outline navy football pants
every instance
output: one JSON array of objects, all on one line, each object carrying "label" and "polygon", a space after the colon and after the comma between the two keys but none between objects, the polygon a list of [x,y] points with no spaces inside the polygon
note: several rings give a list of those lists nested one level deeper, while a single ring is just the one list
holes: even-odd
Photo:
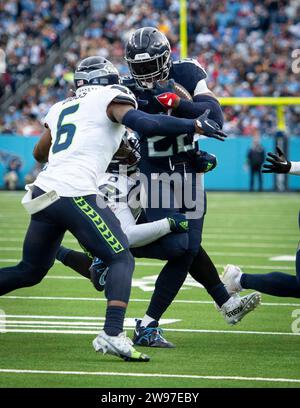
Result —
[{"label": "navy football pants", "polygon": [[[200,217],[189,220],[189,232],[180,234],[170,234],[151,244],[140,248],[130,249],[135,257],[140,257],[160,259],[168,259],[168,261],[161,271],[156,281],[154,291],[147,312],[148,315],[158,320],[173,301],[184,282],[194,259],[199,250],[201,242],[204,216],[205,210],[205,203],[203,202],[203,213]],[[148,182],[148,204],[145,210],[146,217],[149,222],[172,216],[177,212],[186,213],[187,209],[184,204],[183,193],[183,189],[187,187],[187,184],[195,199],[196,183],[197,179],[194,169],[183,164],[176,165],[174,170],[163,168],[156,168],[157,174],[165,173],[171,175],[176,172],[182,176],[182,183],[169,186],[169,205],[163,205],[163,199],[161,198],[166,196],[161,192],[164,186],[164,182],[160,182],[155,180],[153,165],[150,167],[146,160],[142,161],[140,167],[141,172],[147,176]],[[160,196],[156,200],[159,205],[155,208],[152,200],[154,187]],[[194,176],[187,180],[185,175],[186,171]],[[166,177],[166,184],[169,182]],[[205,198],[203,193],[203,201]]]},{"label": "navy football pants", "polygon": [[[87,250],[104,261],[109,268],[105,290],[107,299],[128,302],[130,294],[132,273],[134,269],[134,259],[130,252],[127,238],[121,229],[119,222],[108,207],[101,208],[97,205],[97,201],[102,199],[94,194],[89,196],[72,198],[68,197],[63,197],[45,209],[33,215],[23,244],[23,256],[21,262],[15,266],[0,269],[0,296],[16,289],[37,284],[42,280],[54,263],[57,251],[60,246],[65,232],[69,230]],[[33,197],[40,196],[44,192],[35,186]]]},{"label": "navy football pants", "polygon": [[[243,288],[248,289],[253,289],[270,295],[282,297],[289,297],[300,298],[300,243],[299,243],[296,255],[296,276],[292,276],[284,273],[278,272],[274,272],[267,274],[243,274],[241,280],[241,284]],[[298,222],[300,227],[300,212],[299,214]]]}]

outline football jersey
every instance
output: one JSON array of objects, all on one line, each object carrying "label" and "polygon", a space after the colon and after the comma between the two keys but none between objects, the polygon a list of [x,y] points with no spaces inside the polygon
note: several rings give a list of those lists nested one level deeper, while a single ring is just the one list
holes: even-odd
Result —
[{"label": "football jersey", "polygon": [[[161,165],[165,164],[169,167],[169,158],[176,156],[176,161],[188,160],[188,152],[194,149],[189,137],[185,134],[173,138],[162,136],[153,136],[149,138],[143,138],[141,141],[141,153],[142,159],[147,159],[154,160]],[[202,93],[201,91],[203,88],[208,89],[203,84],[207,75],[205,71],[197,61],[193,59],[184,59],[179,61],[173,61],[171,67],[169,74],[168,79],[172,79],[187,89],[192,96]],[[153,90],[137,89],[133,78],[128,77],[123,79],[123,83],[131,89],[140,102],[139,109],[152,114],[165,113],[165,111],[158,101],[153,97]]]},{"label": "football jersey", "polygon": [[99,191],[102,196],[107,202],[107,204],[114,213],[118,219],[119,215],[124,209],[129,207],[134,219],[138,218],[141,212],[140,193],[140,187],[139,183],[134,176],[129,177],[125,175],[109,173],[105,173],[99,181]]},{"label": "football jersey", "polygon": [[125,128],[122,124],[113,122],[109,119],[106,113],[108,105],[115,99],[120,99],[120,103],[127,103],[136,106],[135,96],[126,88],[118,85],[108,86],[87,86],[79,88],[76,92],[76,96],[57,103],[51,107],[44,121],[48,126],[51,132],[52,142],[49,153],[48,165],[38,176],[34,184],[47,192],[55,190],[59,196],[69,197],[90,195],[98,193],[98,180],[105,172],[114,154],[119,148]]}]

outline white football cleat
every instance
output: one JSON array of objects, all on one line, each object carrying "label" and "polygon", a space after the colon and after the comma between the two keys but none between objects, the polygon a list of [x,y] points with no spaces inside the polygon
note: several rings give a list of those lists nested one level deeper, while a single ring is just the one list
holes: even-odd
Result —
[{"label": "white football cleat", "polygon": [[254,310],[260,303],[261,299],[261,295],[257,291],[250,294],[242,297],[236,294],[232,296],[225,304],[223,304],[220,310],[224,317],[226,322],[231,325],[237,324],[239,322],[243,319],[245,315]]},{"label": "white football cleat", "polygon": [[224,284],[227,291],[230,296],[243,290],[240,281],[242,275],[242,271],[239,267],[234,265],[229,264],[224,267],[223,275],[222,273],[221,280]]},{"label": "white football cleat", "polygon": [[127,337],[125,332],[120,333],[118,336],[111,336],[107,335],[104,331],[101,331],[97,337],[93,341],[93,346],[96,352],[102,351],[104,355],[106,354],[114,355],[121,358],[126,361],[144,362],[148,362],[150,359],[147,355],[139,352],[134,349],[132,341]]}]

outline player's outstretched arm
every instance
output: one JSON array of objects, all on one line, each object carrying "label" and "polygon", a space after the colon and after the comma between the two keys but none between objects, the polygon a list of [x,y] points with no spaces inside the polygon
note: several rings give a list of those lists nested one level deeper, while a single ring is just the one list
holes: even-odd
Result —
[{"label": "player's outstretched arm", "polygon": [[45,124],[45,129],[43,134],[38,142],[35,146],[33,151],[33,155],[36,160],[37,161],[41,163],[46,163],[48,160],[49,151],[51,146],[51,142],[52,142],[50,129]]},{"label": "player's outstretched arm", "polygon": [[277,152],[277,154],[271,153],[273,152],[269,152],[268,151],[266,160],[268,163],[263,164],[263,168],[262,172],[265,173],[275,173],[282,174],[287,173],[296,175],[300,175],[300,162],[292,162],[288,161],[281,149],[277,146],[276,148]]},{"label": "player's outstretched arm", "polygon": [[159,136],[164,136],[175,137],[185,133],[190,134],[198,133],[210,137],[216,138],[223,141],[227,136],[220,128],[219,124],[208,118],[208,110],[201,116],[197,119],[181,119],[160,114],[153,115],[138,110],[134,110],[131,105],[124,105],[117,103],[111,103],[108,108],[107,113],[108,117],[112,120],[123,124],[127,127],[137,132],[144,137]]}]

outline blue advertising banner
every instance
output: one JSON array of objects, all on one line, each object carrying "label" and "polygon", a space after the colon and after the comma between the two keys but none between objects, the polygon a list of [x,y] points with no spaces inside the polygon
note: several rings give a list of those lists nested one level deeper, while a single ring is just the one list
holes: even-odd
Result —
[{"label": "blue advertising banner", "polygon": [[0,188],[4,188],[4,177],[8,170],[11,160],[14,160],[15,158],[19,159],[21,163],[21,167],[17,172],[19,177],[17,187],[19,188],[23,188],[25,184],[25,180],[24,179],[27,174],[32,171],[35,165],[35,161],[32,155],[33,147],[37,143],[38,137],[30,137],[7,135],[0,135]]},{"label": "blue advertising banner", "polygon": [[[218,165],[216,169],[205,176],[205,185],[208,190],[238,190],[245,191],[249,190],[250,170],[247,164],[247,154],[252,142],[252,137],[238,137],[229,139],[224,142],[206,138],[200,139],[200,143],[201,149],[216,155],[218,160]],[[21,166],[18,172],[19,176],[18,187],[22,189],[25,183],[24,177],[35,167],[35,161],[32,155],[33,147],[37,143],[38,137],[28,137],[8,135],[0,135],[0,188],[4,188],[4,175],[6,174],[9,162],[16,157],[21,161]],[[291,137],[289,140],[289,156],[291,160],[300,161],[300,137]],[[263,186],[264,190],[269,191],[274,189],[274,175],[263,174]],[[300,190],[300,177],[294,176],[288,177],[288,185],[291,190]],[[274,140],[269,137],[262,137],[261,143],[266,151],[274,151]],[[254,188],[257,189],[257,180]]]}]

